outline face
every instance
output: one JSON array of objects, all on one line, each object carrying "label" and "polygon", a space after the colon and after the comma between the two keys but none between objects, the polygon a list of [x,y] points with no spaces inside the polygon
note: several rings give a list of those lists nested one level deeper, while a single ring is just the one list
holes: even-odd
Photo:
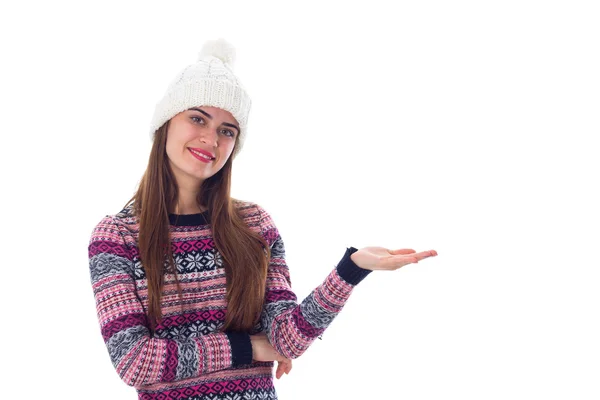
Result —
[{"label": "face", "polygon": [[[167,133],[166,150],[170,165],[176,177],[178,184],[199,186],[201,182],[217,173],[224,165],[232,153],[236,139],[240,132],[238,122],[229,112],[215,107],[202,106],[192,108],[178,114],[171,119]],[[209,158],[204,157],[200,154],[208,154]]]}]

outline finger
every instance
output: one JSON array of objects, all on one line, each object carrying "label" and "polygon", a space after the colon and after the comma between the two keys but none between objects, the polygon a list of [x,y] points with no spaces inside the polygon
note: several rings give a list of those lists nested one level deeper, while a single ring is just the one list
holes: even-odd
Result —
[{"label": "finger", "polygon": [[398,249],[394,250],[390,250],[390,253],[394,255],[401,255],[415,253],[415,250],[411,249]]},{"label": "finger", "polygon": [[[408,264],[413,263],[417,263],[421,260],[428,257],[437,256],[437,252],[433,250],[416,253],[399,254],[384,258],[380,262],[380,268],[375,269],[395,270],[400,268]],[[410,250],[408,249],[402,249],[405,250]]]},{"label": "finger", "polygon": [[291,371],[292,365],[292,360],[287,358],[282,362],[283,366],[283,370],[284,369],[286,373],[290,373],[288,372]]},{"label": "finger", "polygon": [[419,260],[429,257],[437,256],[437,252],[434,250],[428,250],[430,251],[425,251],[414,254],[412,256],[417,258]]},{"label": "finger", "polygon": [[279,377],[280,375],[281,377],[284,373],[288,374],[292,367],[292,363],[291,359],[287,358],[282,359],[284,360],[278,361],[278,372],[280,371]]},{"label": "finger", "polygon": [[284,372],[284,365],[280,362],[278,362],[278,365],[276,371],[276,378],[279,379],[281,379],[280,378]]}]

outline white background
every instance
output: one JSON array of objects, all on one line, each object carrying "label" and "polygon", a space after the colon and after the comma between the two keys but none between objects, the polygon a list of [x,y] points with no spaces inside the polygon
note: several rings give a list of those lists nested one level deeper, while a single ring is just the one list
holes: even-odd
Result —
[{"label": "white background", "polygon": [[323,281],[349,246],[411,247],[418,251],[435,249],[440,256],[391,272],[373,272],[355,290],[341,314],[294,366],[292,373],[275,382],[280,399],[600,399],[599,257],[598,145],[600,96],[599,13],[593,1],[498,1],[326,2],[313,2],[113,2],[3,2],[0,8],[3,218],[2,285],[3,398],[135,399],[135,390],[125,385],[114,371],[100,334],[89,277],[87,247],[92,229],[105,215],[117,213],[132,195],[145,169],[150,148],[148,129],[153,107],[177,72],[194,61],[205,40],[223,37],[237,48],[236,72],[253,100],[246,146],[234,163],[233,197],[257,202],[272,214],[285,242],[293,286],[300,300]]}]

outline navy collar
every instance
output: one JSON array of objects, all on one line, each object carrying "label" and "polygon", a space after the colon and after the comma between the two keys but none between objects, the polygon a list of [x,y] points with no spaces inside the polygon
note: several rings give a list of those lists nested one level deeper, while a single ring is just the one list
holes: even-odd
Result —
[{"label": "navy collar", "polygon": [[210,214],[208,210],[201,213],[189,214],[168,214],[170,224],[177,226],[194,226],[205,225],[209,224],[210,218]]}]

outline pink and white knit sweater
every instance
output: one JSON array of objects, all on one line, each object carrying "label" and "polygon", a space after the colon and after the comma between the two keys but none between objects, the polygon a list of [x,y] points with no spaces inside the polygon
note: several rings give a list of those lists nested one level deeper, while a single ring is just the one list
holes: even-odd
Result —
[{"label": "pink and white knit sweater", "polygon": [[250,228],[263,236],[270,246],[272,253],[268,268],[266,298],[260,322],[248,333],[221,331],[227,309],[225,272],[212,238],[208,212],[184,215],[169,214],[172,248],[184,299],[179,298],[173,274],[166,274],[161,304],[163,317],[154,334],[150,334],[147,320],[148,290],[137,244],[139,222],[128,206],[115,215],[106,215],[93,230],[89,245],[89,266],[101,332],[114,367],[123,381],[137,389],[139,399],[209,399],[270,400],[277,399],[273,378],[274,362],[253,362],[249,335],[264,331],[276,351],[289,358],[298,358],[328,326],[341,310],[355,286],[371,272],[360,268],[349,257],[357,249],[349,247],[339,263],[315,289],[300,304],[293,292],[282,239],[270,215],[257,204],[235,200],[236,205]]}]

